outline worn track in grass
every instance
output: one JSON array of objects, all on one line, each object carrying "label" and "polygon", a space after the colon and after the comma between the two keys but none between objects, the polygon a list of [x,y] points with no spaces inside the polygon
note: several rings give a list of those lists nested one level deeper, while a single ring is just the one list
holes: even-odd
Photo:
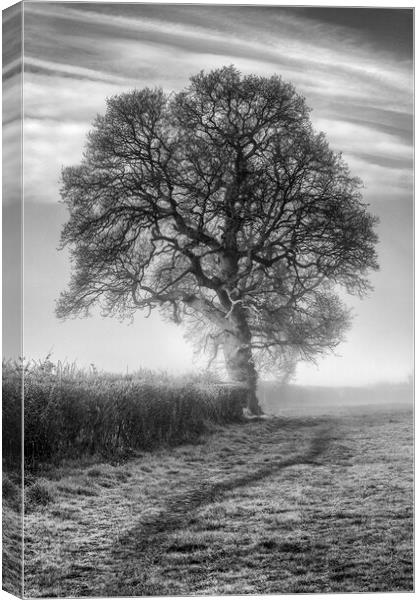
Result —
[{"label": "worn track in grass", "polygon": [[[310,421],[311,425],[315,426],[315,433],[306,452],[294,455],[284,460],[274,460],[270,464],[258,467],[254,470],[240,476],[232,476],[213,483],[202,481],[199,485],[180,494],[175,494],[168,498],[166,507],[159,513],[148,519],[143,519],[120,540],[114,552],[117,561],[121,562],[122,568],[120,582],[110,588],[106,587],[107,595],[117,594],[121,584],[125,582],[133,569],[138,570],[142,563],[144,568],[154,561],[166,542],[168,534],[186,527],[194,512],[200,507],[219,501],[230,491],[257,483],[267,477],[275,474],[288,467],[299,465],[314,465],[316,459],[321,456],[328,446],[330,438],[326,426],[318,427]],[[293,422],[286,423],[278,418],[273,425],[267,430],[273,433],[280,430],[282,425],[290,428]],[[300,425],[304,424],[305,420],[299,420]]]},{"label": "worn track in grass", "polygon": [[26,596],[98,596],[355,591],[407,591],[412,589],[412,431],[410,410],[388,408],[300,418],[292,417],[247,423],[217,430],[201,443],[147,453],[122,465],[66,466],[47,474],[56,499],[45,507],[30,507],[26,519]]}]

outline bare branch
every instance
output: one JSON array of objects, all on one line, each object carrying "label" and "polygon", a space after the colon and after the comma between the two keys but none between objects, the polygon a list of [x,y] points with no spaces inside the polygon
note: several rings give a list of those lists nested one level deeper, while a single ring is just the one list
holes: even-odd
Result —
[{"label": "bare branch", "polygon": [[359,180],[351,176],[341,157],[330,150],[324,135],[313,132],[304,98],[279,77],[242,76],[233,66],[192,76],[190,86],[182,92],[168,96],[161,90],[142,89],[108,99],[106,113],[95,120],[81,165],[63,170],[61,195],[70,213],[62,232],[61,245],[69,247],[73,274],[68,289],[58,301],[57,314],[62,317],[88,314],[90,307],[98,303],[105,313],[130,318],[137,308],[149,312],[157,307],[174,322],[193,321],[198,334],[210,327],[207,344],[213,361],[222,349],[228,370],[254,385],[256,378],[254,363],[264,369],[284,366],[290,374],[290,364],[298,359],[313,360],[336,347],[349,325],[349,314],[337,296],[338,287],[363,296],[369,288],[368,273],[377,268],[375,219],[361,200]]}]

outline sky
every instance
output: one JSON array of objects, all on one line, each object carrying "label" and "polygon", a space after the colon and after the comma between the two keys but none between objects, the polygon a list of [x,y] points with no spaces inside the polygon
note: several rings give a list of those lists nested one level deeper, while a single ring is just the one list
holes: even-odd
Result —
[{"label": "sky", "polygon": [[[180,327],[163,322],[157,313],[146,319],[140,312],[130,324],[101,317],[98,311],[89,318],[59,322],[54,315],[55,301],[69,280],[70,269],[67,251],[57,252],[60,231],[68,216],[59,196],[61,167],[80,163],[87,133],[96,114],[105,112],[105,98],[135,88],[160,86],[167,91],[184,89],[190,76],[200,71],[233,64],[244,74],[280,75],[306,97],[315,130],[324,131],[333,150],[341,151],[353,174],[364,180],[364,200],[381,220],[378,229],[380,271],[370,277],[375,290],[362,301],[345,296],[354,313],[353,326],[334,355],[321,359],[317,365],[299,364],[295,383],[319,385],[361,385],[383,381],[404,381],[413,371],[413,112],[412,11],[403,9],[305,8],[234,6],[27,2],[24,8],[24,355],[38,360],[51,352],[53,358],[115,371],[131,371],[140,367],[173,371],[190,371],[204,364],[196,361]],[[15,100],[18,83],[16,55],[7,58],[4,98],[8,112],[3,134],[10,148],[3,173],[8,194],[5,211],[12,215],[16,207],[12,169],[7,169],[7,160],[12,160],[19,119]],[[14,353],[6,336],[3,355]]]}]

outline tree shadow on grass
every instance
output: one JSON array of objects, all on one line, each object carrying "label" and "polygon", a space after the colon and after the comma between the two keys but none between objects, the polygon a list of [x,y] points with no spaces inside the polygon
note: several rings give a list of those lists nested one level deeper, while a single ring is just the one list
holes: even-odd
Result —
[{"label": "tree shadow on grass", "polygon": [[[170,533],[185,528],[196,510],[201,507],[215,502],[221,499],[230,491],[257,483],[267,477],[289,467],[308,464],[321,465],[317,461],[326,451],[332,438],[331,420],[327,419],[277,419],[275,423],[267,424],[266,431],[273,432],[287,428],[298,429],[308,426],[316,428],[316,432],[307,451],[296,454],[284,460],[273,460],[248,473],[214,482],[203,481],[198,487],[171,496],[162,510],[147,517],[143,517],[139,523],[118,540],[118,544],[113,551],[113,558],[123,566],[113,583],[106,586],[107,595],[129,595],[133,594],[154,595],[154,590],[147,585],[147,572],[157,561]],[[157,589],[156,594],[161,593]]]}]

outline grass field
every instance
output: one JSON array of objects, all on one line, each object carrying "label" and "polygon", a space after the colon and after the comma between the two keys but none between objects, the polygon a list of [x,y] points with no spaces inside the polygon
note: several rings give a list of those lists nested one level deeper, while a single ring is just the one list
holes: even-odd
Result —
[{"label": "grass field", "polygon": [[27,481],[25,529],[25,596],[101,596],[378,591],[409,591],[413,590],[412,533],[413,476],[412,463],[412,410],[406,407],[359,407],[352,409],[320,409],[309,416],[288,413],[270,420],[253,421],[217,428],[199,443],[140,454],[125,463],[84,464],[68,463]]}]

